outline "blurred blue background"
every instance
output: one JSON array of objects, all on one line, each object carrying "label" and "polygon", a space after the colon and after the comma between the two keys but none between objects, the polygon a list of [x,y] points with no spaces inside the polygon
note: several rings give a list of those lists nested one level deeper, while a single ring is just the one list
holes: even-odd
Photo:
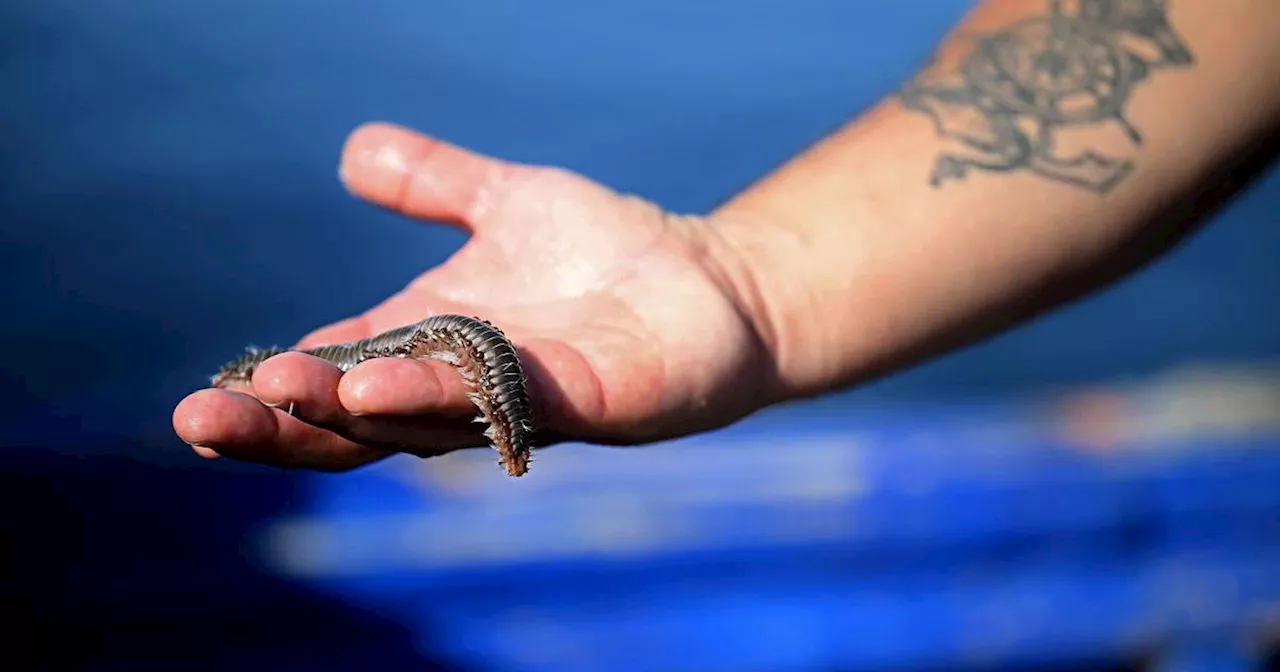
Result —
[{"label": "blurred blue background", "polygon": [[8,280],[1,304],[5,603],[19,669],[339,669],[438,665],[457,670],[1114,669],[1158,660],[1167,669],[1261,669],[1280,619],[1279,397],[1270,365],[1280,354],[1280,180],[1270,173],[1186,246],[1113,289],[1004,336],[854,392],[774,411],[724,432],[635,453],[570,446],[546,452],[529,478],[507,482],[483,454],[392,461],[351,475],[317,476],[197,459],[171,434],[171,408],[243,345],[280,343],[372,305],[457,248],[459,233],[405,221],[351,199],[335,180],[338,151],[348,131],[365,120],[391,120],[503,158],[564,166],[679,211],[704,211],[895,88],[970,5],[959,0],[677,2],[670,0],[331,1],[5,0],[0,4],[0,255]]}]

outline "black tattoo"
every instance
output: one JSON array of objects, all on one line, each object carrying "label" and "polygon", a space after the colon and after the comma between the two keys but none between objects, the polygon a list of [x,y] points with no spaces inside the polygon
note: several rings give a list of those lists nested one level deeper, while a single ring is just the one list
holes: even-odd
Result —
[{"label": "black tattoo", "polygon": [[1133,159],[1106,155],[1087,149],[1074,155],[1065,155],[1054,143],[1061,128],[1117,122],[1134,145],[1142,145],[1141,135],[1124,114],[1136,86],[1146,80],[1154,69],[1192,66],[1195,58],[1169,24],[1165,0],[1050,0],[1048,14],[1023,20],[1001,30],[976,36],[974,47],[956,68],[922,74],[897,93],[904,106],[932,117],[939,137],[957,141],[963,151],[939,156],[929,180],[934,187],[965,178],[971,170],[1002,172],[1026,171],[1104,195],[1133,171]]}]

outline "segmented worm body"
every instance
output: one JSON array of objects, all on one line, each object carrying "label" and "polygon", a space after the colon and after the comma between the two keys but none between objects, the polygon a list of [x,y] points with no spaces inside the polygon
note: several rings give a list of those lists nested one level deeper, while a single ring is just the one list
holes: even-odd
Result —
[{"label": "segmented worm body", "polygon": [[297,351],[324,359],[344,372],[367,360],[388,357],[438,360],[451,364],[458,370],[469,388],[468,397],[480,412],[475,422],[488,424],[485,434],[499,455],[499,462],[510,476],[523,476],[528,470],[533,432],[532,411],[527,389],[527,381],[515,349],[503,332],[486,321],[459,315],[438,315],[358,341],[301,350],[279,348],[255,349],[224,365],[212,378],[213,386],[220,387],[236,382],[248,383],[257,366],[272,356],[288,351]]}]

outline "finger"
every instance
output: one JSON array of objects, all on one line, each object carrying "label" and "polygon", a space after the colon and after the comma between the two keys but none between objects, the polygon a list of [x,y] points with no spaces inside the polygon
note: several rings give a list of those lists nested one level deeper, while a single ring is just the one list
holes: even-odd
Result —
[{"label": "finger", "polygon": [[360,445],[289,416],[281,410],[266,407],[259,401],[244,393],[218,389],[205,389],[188,396],[174,409],[173,424],[177,434],[203,456],[224,456],[244,461],[318,470],[345,470],[369,463],[391,453]]},{"label": "finger", "polygon": [[[456,411],[451,418],[441,412],[441,385],[428,377],[409,377],[422,385],[409,391],[418,398],[414,415],[386,417],[352,413],[339,399],[339,390],[346,378],[335,366],[312,356],[294,352],[281,354],[268,360],[258,367],[253,378],[253,394],[264,403],[284,412],[289,417],[326,430],[358,444],[422,455],[430,455],[466,447],[482,446],[484,441],[479,429],[460,420]],[[374,360],[352,370],[351,374],[359,374],[362,367],[375,363],[375,378],[378,369],[386,370],[397,364],[403,369],[430,368],[422,363],[409,360]],[[383,413],[386,409],[375,405],[364,409],[369,413]],[[392,370],[392,383],[399,378]]]},{"label": "finger", "polygon": [[477,215],[490,201],[493,189],[519,167],[513,164],[487,157],[405,128],[385,123],[366,124],[352,132],[343,149],[340,167],[340,176],[347,188],[359,197],[413,218],[447,222],[470,230]]},{"label": "finger", "polygon": [[356,415],[397,416],[416,416],[435,414],[457,418],[469,417],[475,413],[466,395],[468,390],[462,377],[453,366],[440,362],[405,359],[374,359],[356,366],[341,379],[337,392],[339,403],[347,412]]}]

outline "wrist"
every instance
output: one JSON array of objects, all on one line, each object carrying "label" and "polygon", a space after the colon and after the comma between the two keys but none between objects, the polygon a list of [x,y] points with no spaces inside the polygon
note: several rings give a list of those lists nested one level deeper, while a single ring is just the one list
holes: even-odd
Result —
[{"label": "wrist", "polygon": [[874,265],[866,258],[875,246],[864,239],[868,222],[884,222],[888,213],[876,212],[882,200],[874,195],[882,187],[867,179],[863,166],[850,166],[845,157],[866,155],[850,147],[865,144],[865,138],[874,136],[868,129],[881,123],[879,111],[875,110],[828,136],[729,200],[706,218],[736,269],[735,291],[746,297],[761,334],[765,334],[776,373],[769,403],[777,403],[818,395],[857,381],[861,375],[859,349],[871,344],[854,334],[871,332],[873,320],[853,316],[865,302],[868,289],[862,270]]},{"label": "wrist", "polygon": [[815,274],[822,270],[804,262],[814,256],[810,248],[813,241],[764,212],[739,207],[731,212],[718,212],[705,219],[709,265],[733,303],[759,339],[771,368],[761,392],[762,407],[817,393],[834,383],[823,376],[840,368],[833,351],[825,345],[823,329],[832,322],[821,318],[823,307],[818,290],[822,279]]},{"label": "wrist", "polygon": [[963,283],[948,282],[947,265],[959,231],[939,230],[937,220],[953,219],[962,208],[949,202],[944,206],[918,175],[933,153],[918,120],[904,114],[896,103],[887,100],[819,142],[713,212],[708,219],[733,255],[757,298],[755,314],[769,335],[778,374],[775,402],[810,397],[869,380],[917,358],[933,331],[960,302],[951,302],[965,292]]}]

